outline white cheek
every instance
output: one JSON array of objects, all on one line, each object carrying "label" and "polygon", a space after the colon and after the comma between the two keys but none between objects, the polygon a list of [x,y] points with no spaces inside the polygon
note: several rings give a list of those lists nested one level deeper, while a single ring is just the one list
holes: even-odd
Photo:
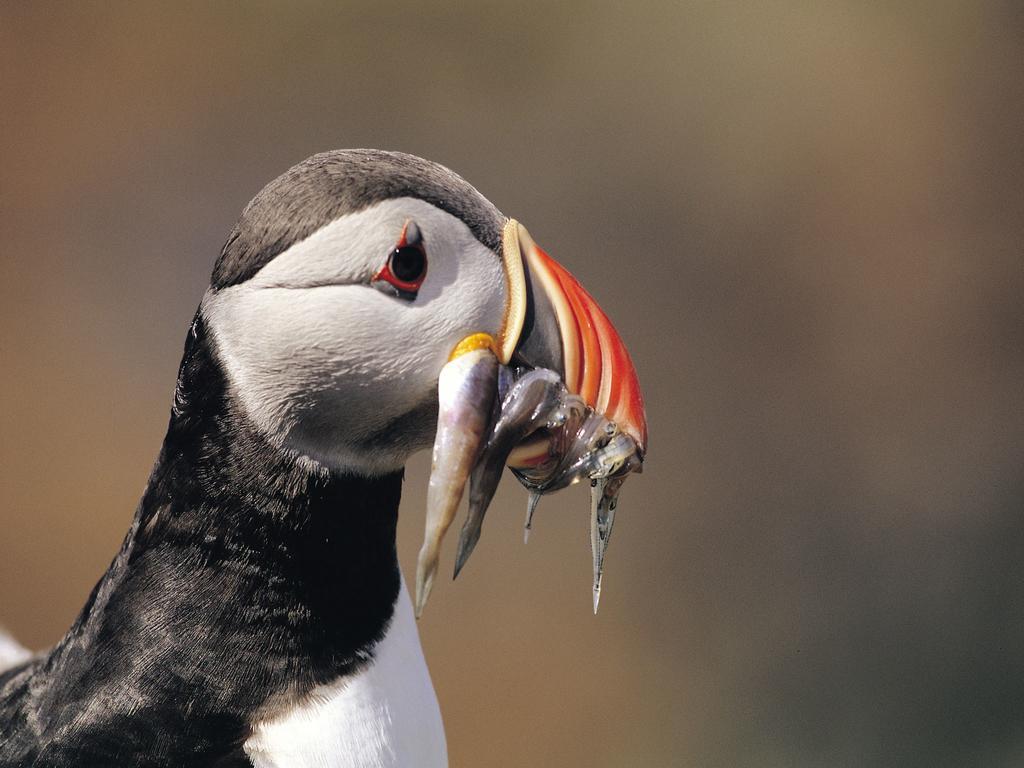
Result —
[{"label": "white cheek", "polygon": [[[483,331],[496,336],[504,313],[505,287],[499,259],[473,237],[463,223],[422,201],[406,201],[394,210],[369,209],[373,221],[351,222],[361,213],[336,222],[279,256],[250,281],[206,295],[202,311],[211,328],[232,389],[256,425],[279,442],[298,441],[294,447],[322,461],[359,471],[386,472],[402,466],[411,452],[430,444],[422,423],[408,435],[386,435],[393,422],[432,401],[438,375],[453,346],[468,334]],[[408,217],[413,217],[424,231],[428,247],[429,271],[417,298],[411,302],[388,296],[364,284],[324,285],[327,276],[350,272],[365,274],[387,255],[388,244]],[[356,223],[361,234],[346,240],[340,236]],[[307,244],[319,236],[319,247],[310,251]],[[309,288],[275,287],[304,284],[320,285]]]}]

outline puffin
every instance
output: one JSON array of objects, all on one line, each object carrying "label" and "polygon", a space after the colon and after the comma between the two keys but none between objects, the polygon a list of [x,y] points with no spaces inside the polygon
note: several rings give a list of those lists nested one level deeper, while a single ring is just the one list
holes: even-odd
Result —
[{"label": "puffin", "polygon": [[[618,489],[626,472],[639,470],[648,437],[636,372],[621,339],[598,305],[570,274],[470,184],[441,164],[400,152],[362,149],[317,153],[273,180],[245,207],[214,264],[210,283],[187,331],[166,435],[123,544],[65,636],[51,649],[31,656],[0,632],[0,766],[307,767],[433,768],[449,764],[442,719],[415,624],[433,585],[443,537],[469,484],[469,513],[460,538],[458,569],[473,549],[496,479],[509,466],[530,490],[530,515],[541,495],[582,479],[592,484],[595,602]],[[405,463],[414,452],[434,447],[424,543],[416,569],[415,608],[396,556],[396,529]]]}]

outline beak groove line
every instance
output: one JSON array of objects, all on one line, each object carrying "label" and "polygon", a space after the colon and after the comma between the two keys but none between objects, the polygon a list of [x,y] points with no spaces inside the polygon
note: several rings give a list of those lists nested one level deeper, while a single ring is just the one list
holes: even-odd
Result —
[{"label": "beak groove line", "polygon": [[513,219],[509,219],[504,227],[502,255],[508,298],[503,326],[499,334],[497,349],[499,362],[505,365],[509,363],[521,336],[527,312],[528,293],[520,244],[519,231],[522,227]]}]

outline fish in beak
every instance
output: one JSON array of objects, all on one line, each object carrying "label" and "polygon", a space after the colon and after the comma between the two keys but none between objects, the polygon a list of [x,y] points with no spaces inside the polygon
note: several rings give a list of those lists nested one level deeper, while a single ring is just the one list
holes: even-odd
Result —
[{"label": "fish in beak", "polygon": [[460,534],[455,575],[463,568],[479,539],[483,519],[506,465],[529,491],[526,536],[540,497],[585,479],[591,484],[590,538],[593,556],[593,607],[597,612],[605,555],[614,522],[618,494],[627,475],[641,470],[647,442],[646,418],[636,372],[623,342],[604,312],[568,271],[539,248],[522,225],[510,218],[504,226],[502,254],[508,297],[503,325],[497,339],[481,332],[466,337],[453,350],[438,380],[439,411],[428,492],[425,536],[417,566],[415,609],[420,616],[430,593],[439,562],[441,543],[469,483],[469,512]]}]

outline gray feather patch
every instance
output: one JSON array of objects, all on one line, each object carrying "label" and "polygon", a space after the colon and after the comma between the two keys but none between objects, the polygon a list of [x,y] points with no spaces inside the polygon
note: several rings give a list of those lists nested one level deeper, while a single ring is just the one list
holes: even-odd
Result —
[{"label": "gray feather patch", "polygon": [[248,204],[225,244],[213,270],[211,287],[220,289],[246,281],[280,253],[340,216],[361,210],[381,201],[401,197],[414,197],[425,201],[462,220],[478,240],[495,252],[500,252],[504,216],[470,184],[446,167],[409,154],[368,149],[330,151],[315,155],[298,164],[270,183]]}]

